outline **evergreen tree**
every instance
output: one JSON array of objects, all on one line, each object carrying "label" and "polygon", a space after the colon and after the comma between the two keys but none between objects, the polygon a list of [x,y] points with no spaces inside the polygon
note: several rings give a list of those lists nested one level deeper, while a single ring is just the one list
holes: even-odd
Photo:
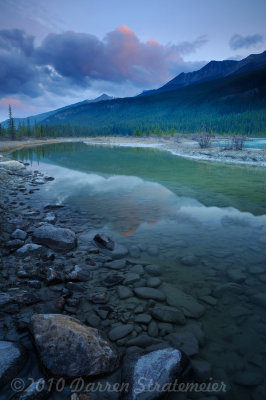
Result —
[{"label": "evergreen tree", "polygon": [[8,133],[12,140],[15,140],[16,138],[16,130],[14,122],[14,119],[12,115],[12,112],[10,104],[9,105],[9,111],[8,128]]}]

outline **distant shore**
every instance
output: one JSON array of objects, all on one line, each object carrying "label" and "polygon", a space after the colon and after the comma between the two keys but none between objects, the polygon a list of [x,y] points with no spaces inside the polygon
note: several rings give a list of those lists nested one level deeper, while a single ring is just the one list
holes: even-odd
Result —
[{"label": "distant shore", "polygon": [[32,139],[19,141],[0,141],[0,154],[6,154],[11,151],[25,147],[54,143],[69,142],[81,142],[92,145],[99,145],[112,146],[154,148],[170,152],[175,155],[189,159],[224,163],[266,167],[266,150],[262,149],[257,149],[245,148],[240,151],[230,150],[226,150],[220,147],[212,147],[205,149],[200,149],[197,143],[190,139],[182,138],[176,141],[176,138],[154,137],[137,137],[125,136],[103,137],[68,138],[44,139],[40,140],[36,139]]}]

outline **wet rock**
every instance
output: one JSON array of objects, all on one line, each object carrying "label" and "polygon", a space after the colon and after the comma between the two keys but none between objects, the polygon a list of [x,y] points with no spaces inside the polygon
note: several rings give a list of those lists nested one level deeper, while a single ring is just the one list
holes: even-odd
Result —
[{"label": "wet rock", "polygon": [[130,268],[130,271],[138,274],[141,275],[144,273],[144,269],[142,265],[134,265],[134,266]]},{"label": "wet rock", "polygon": [[66,303],[66,299],[62,296],[60,297],[56,300],[54,304],[57,309],[61,311],[63,310]]},{"label": "wet rock", "polygon": [[198,354],[199,350],[199,343],[197,339],[191,332],[188,332],[185,330],[182,331],[177,333],[172,333],[166,336],[166,338],[170,345],[171,345],[176,348],[181,349],[186,355],[191,356]]},{"label": "wet rock", "polygon": [[18,270],[17,273],[17,277],[21,279],[25,279],[29,277],[29,274],[24,270]]},{"label": "wet rock", "polygon": [[136,273],[130,272],[125,275],[125,278],[123,283],[126,285],[128,285],[132,284],[136,282],[140,279],[140,275]]},{"label": "wet rock", "polygon": [[13,239],[15,240],[11,240],[7,242],[5,246],[8,250],[13,251],[14,251],[21,247],[22,245],[23,247],[24,241],[19,239]]},{"label": "wet rock", "polygon": [[119,287],[118,285],[117,291],[118,295],[121,300],[126,299],[133,296],[133,294],[132,290],[125,286],[120,285]]},{"label": "wet rock", "polygon": [[82,299],[73,297],[71,298],[67,298],[66,300],[66,304],[70,307],[78,307],[81,301],[81,300]]},{"label": "wet rock", "polygon": [[50,224],[54,224],[56,221],[56,215],[54,214],[55,213],[49,212],[44,219],[44,222],[46,222]]},{"label": "wet rock", "polygon": [[44,179],[47,181],[53,181],[55,178],[51,176],[44,176]]},{"label": "wet rock", "polygon": [[35,314],[32,318],[30,327],[36,347],[43,364],[53,375],[61,377],[84,377],[102,374],[111,372],[118,368],[120,361],[120,357],[118,352],[113,346],[103,335],[103,333],[94,328],[88,327],[78,320],[68,316],[56,314]]},{"label": "wet rock", "polygon": [[103,283],[106,287],[111,287],[119,284],[120,283],[124,280],[124,277],[120,275],[114,274],[109,274],[104,278]]},{"label": "wet rock", "polygon": [[15,160],[7,160],[3,161],[0,161],[0,168],[3,168],[12,171],[17,171],[25,168],[25,166],[21,163]]},{"label": "wet rock", "polygon": [[156,322],[155,321],[151,321],[149,324],[148,328],[148,332],[149,336],[153,337],[157,337],[159,333],[158,326]]},{"label": "wet rock", "polygon": [[122,324],[115,327],[110,330],[109,335],[110,340],[115,341],[116,341],[123,338],[127,336],[133,331],[134,327],[132,324],[130,324],[122,325]]},{"label": "wet rock", "polygon": [[67,281],[80,282],[84,282],[91,278],[91,273],[88,268],[85,267],[87,266],[82,267],[77,265],[75,265],[73,270],[68,274],[65,276],[65,280]]},{"label": "wet rock", "polygon": [[101,306],[96,309],[96,312],[102,320],[106,320],[106,319],[113,310],[113,308],[109,306]]},{"label": "wet rock", "polygon": [[166,298],[165,294],[157,289],[145,287],[138,287],[140,288],[135,288],[134,291],[137,296],[143,299],[151,299],[159,301],[164,301]]},{"label": "wet rock", "polygon": [[35,184],[45,184],[45,180],[42,178],[36,178],[38,179],[34,179],[33,182]]},{"label": "wet rock", "polygon": [[152,345],[159,344],[160,342],[161,341],[157,339],[149,336],[146,334],[142,334],[134,338],[129,340],[126,344],[128,346],[137,346],[143,348],[144,348],[148,347]]},{"label": "wet rock", "polygon": [[[179,350],[169,347],[168,348],[157,350],[147,353],[127,353],[123,360],[122,371],[122,382],[129,383],[129,390],[124,393],[123,398],[125,400],[155,400],[161,398],[167,394],[164,391],[168,384],[170,386],[184,371],[188,364],[187,358]],[[162,390],[155,390],[156,386]],[[153,387],[153,390],[148,389]]]},{"label": "wet rock", "polygon": [[194,266],[198,264],[199,262],[198,258],[196,256],[192,255],[187,255],[189,256],[182,257],[181,260],[180,260],[183,265],[190,266]]},{"label": "wet rock", "polygon": [[207,296],[201,296],[200,299],[201,300],[210,305],[213,306],[217,304],[217,300],[214,297],[206,295]]},{"label": "wet rock", "polygon": [[6,384],[17,375],[24,366],[27,360],[27,353],[25,348],[21,345],[17,343],[6,341],[0,341],[0,388]]},{"label": "wet rock", "polygon": [[155,265],[146,265],[145,268],[145,270],[149,275],[154,276],[160,276],[161,274],[161,270],[159,266]]},{"label": "wet rock", "polygon": [[243,293],[243,289],[242,286],[236,283],[230,282],[227,283],[219,285],[214,289],[213,294],[214,296],[219,298],[223,296],[225,293],[229,292],[238,294]]},{"label": "wet rock", "polygon": [[160,321],[169,323],[180,324],[185,324],[185,320],[184,313],[181,311],[175,308],[171,307],[154,307],[151,312],[153,317],[154,318]]},{"label": "wet rock", "polygon": [[13,302],[14,300],[14,299],[11,294],[3,292],[0,292],[0,307],[3,307]]},{"label": "wet rock", "polygon": [[126,260],[124,259],[120,259],[122,260],[116,260],[109,262],[105,263],[104,266],[111,269],[118,270],[124,268],[126,265]]},{"label": "wet rock", "polygon": [[63,278],[61,274],[62,273],[60,273],[56,271],[52,268],[48,268],[46,275],[45,282],[47,286],[54,285],[58,284],[63,282]]},{"label": "wet rock", "polygon": [[150,287],[155,288],[159,287],[161,283],[161,279],[157,277],[152,277],[148,279],[147,282],[147,286]]},{"label": "wet rock", "polygon": [[12,219],[9,221],[15,228],[23,230],[27,229],[29,225],[29,223],[22,218],[21,217],[17,217],[17,218]]},{"label": "wet rock", "polygon": [[37,244],[29,243],[30,244],[26,244],[18,249],[16,252],[16,253],[19,257],[34,256],[39,256],[43,254],[44,254],[45,250],[43,246]]},{"label": "wet rock", "polygon": [[246,277],[244,273],[237,269],[230,269],[229,271],[228,269],[227,275],[230,280],[237,283],[240,283],[245,281]]},{"label": "wet rock", "polygon": [[101,233],[95,235],[94,240],[95,242],[104,248],[108,250],[113,251],[115,247],[115,242],[106,235]]},{"label": "wet rock", "polygon": [[60,206],[59,204],[51,205],[53,204],[49,204],[45,206],[44,209],[45,211],[52,210],[60,209],[64,207],[65,206],[61,204]]},{"label": "wet rock", "polygon": [[93,303],[98,304],[104,304],[108,302],[109,300],[109,294],[106,292],[98,292],[100,293],[96,293],[91,296],[90,299]]},{"label": "wet rock", "polygon": [[13,235],[11,235],[13,239],[25,240],[27,236],[27,233],[24,231],[20,229],[16,229],[12,234]]},{"label": "wet rock", "polygon": [[49,387],[45,381],[43,377],[33,382],[23,391],[14,395],[10,400],[47,400],[51,393],[51,391],[49,391]]},{"label": "wet rock", "polygon": [[60,251],[65,251],[74,249],[77,245],[77,241],[75,233],[69,229],[65,228],[60,228],[56,227],[51,224],[45,223],[33,231],[33,241],[39,244],[48,246],[52,249]]},{"label": "wet rock", "polygon": [[40,281],[36,280],[29,280],[28,282],[28,286],[35,289],[40,289],[41,287],[42,286]]},{"label": "wet rock", "polygon": [[86,319],[86,323],[87,322],[89,326],[96,327],[97,327],[101,324],[101,320],[100,319],[94,312],[90,312]]},{"label": "wet rock", "polygon": [[152,319],[151,315],[147,314],[137,314],[135,317],[135,322],[137,323],[144,324],[148,324],[150,323]]},{"label": "wet rock", "polygon": [[192,368],[195,374],[196,374],[196,378],[201,381],[206,381],[211,377],[212,371],[211,365],[208,361],[201,359],[192,359],[191,362]]},{"label": "wet rock", "polygon": [[176,286],[169,284],[162,284],[161,289],[166,295],[167,299],[167,303],[169,306],[173,306],[181,309],[186,317],[197,318],[201,317],[205,310],[204,306],[199,303],[190,295],[184,292]]}]

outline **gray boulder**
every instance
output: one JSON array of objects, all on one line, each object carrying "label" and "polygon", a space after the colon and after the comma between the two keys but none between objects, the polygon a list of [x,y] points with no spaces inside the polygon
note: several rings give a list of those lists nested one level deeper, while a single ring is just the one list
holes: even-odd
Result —
[{"label": "gray boulder", "polygon": [[[155,400],[161,398],[167,394],[163,391],[166,385],[171,385],[174,381],[180,377],[185,370],[188,364],[188,360],[186,356],[177,349],[170,347],[146,353],[127,353],[123,360],[122,371],[122,382],[128,384],[128,390],[124,392],[123,399],[126,400]],[[161,390],[155,390],[155,387],[163,389]],[[154,390],[149,390],[149,387],[154,388]]]},{"label": "gray boulder", "polygon": [[36,347],[41,360],[46,369],[55,376],[72,378],[77,377],[87,377],[112,372],[119,366],[120,356],[115,347],[104,337],[102,332],[94,328],[89,327],[83,324],[78,320],[65,315],[55,314],[36,314],[31,317],[30,329],[33,336]]},{"label": "gray boulder", "polygon": [[60,251],[64,251],[71,250],[75,248],[77,244],[77,239],[75,234],[72,230],[65,228],[60,228],[56,227],[51,224],[45,223],[39,227],[34,230],[33,235],[33,241],[39,244],[48,246],[52,249]]},{"label": "gray boulder", "polygon": [[20,256],[18,257],[35,256],[39,256],[44,254],[45,250],[43,246],[37,244],[31,243],[27,244],[26,244],[18,249],[17,251],[16,249],[16,255]]},{"label": "gray boulder", "polygon": [[17,375],[24,366],[27,360],[27,353],[25,348],[21,345],[17,343],[6,341],[0,341],[0,387],[5,385],[12,379]]}]

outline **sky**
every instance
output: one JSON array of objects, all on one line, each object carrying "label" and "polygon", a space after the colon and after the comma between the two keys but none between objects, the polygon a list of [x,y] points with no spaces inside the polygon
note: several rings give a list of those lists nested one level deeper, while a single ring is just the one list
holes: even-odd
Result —
[{"label": "sky", "polygon": [[266,49],[266,0],[97,0],[0,0],[0,121],[7,118],[9,103],[15,117],[23,117],[44,112],[86,99],[92,99],[104,93],[116,97],[133,96],[145,90],[159,87],[180,73],[196,70],[212,60],[234,59],[239,60],[253,53],[260,53]]}]

